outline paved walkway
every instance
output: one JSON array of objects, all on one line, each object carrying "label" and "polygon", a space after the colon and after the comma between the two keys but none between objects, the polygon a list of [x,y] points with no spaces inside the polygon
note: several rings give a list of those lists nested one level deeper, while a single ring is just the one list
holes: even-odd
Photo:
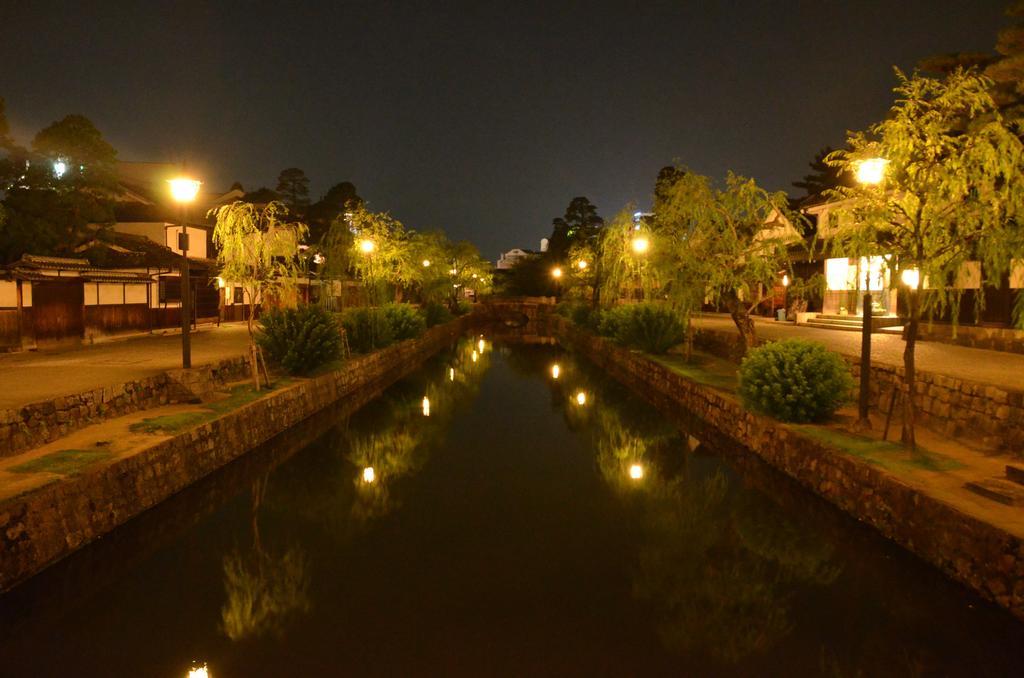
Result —
[{"label": "paved walkway", "polygon": [[[958,346],[944,343],[918,341],[915,352],[916,366],[921,370],[1011,389],[1024,390],[1024,355]],[[758,320],[756,326],[758,337],[768,339],[804,338],[822,342],[832,350],[852,356],[860,356],[860,333],[825,329]],[[872,334],[872,362],[899,366],[903,365],[904,342],[901,336]],[[736,332],[735,325],[727,315],[707,314],[695,320],[695,326]]]},{"label": "paved walkway", "polygon": [[[178,332],[164,335],[147,335],[92,345],[31,352],[0,354],[0,409],[16,408],[30,403],[116,384],[152,375],[181,366],[181,338]],[[228,323],[217,327],[203,327],[191,337],[193,365],[201,365],[245,354],[249,341],[245,323]]]}]

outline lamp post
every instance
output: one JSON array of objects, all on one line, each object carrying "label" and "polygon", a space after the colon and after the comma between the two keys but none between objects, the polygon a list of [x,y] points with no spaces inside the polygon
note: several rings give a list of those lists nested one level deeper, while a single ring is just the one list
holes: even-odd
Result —
[{"label": "lamp post", "polygon": [[178,236],[178,247],[182,253],[181,276],[181,309],[182,363],[183,370],[191,368],[191,357],[190,334],[192,305],[191,301],[188,252],[189,246],[186,222],[186,206],[194,200],[198,192],[201,182],[188,178],[176,178],[169,181],[172,197],[180,206],[181,231]]},{"label": "lamp post", "polygon": [[[873,326],[873,301],[870,284],[871,260],[868,258],[865,274],[865,288],[862,300],[862,318],[861,351],[858,408],[858,425],[870,430],[869,408],[870,394],[871,338]],[[882,158],[871,158],[857,162],[855,175],[858,182],[867,188],[877,187],[883,182],[888,161]]]}]

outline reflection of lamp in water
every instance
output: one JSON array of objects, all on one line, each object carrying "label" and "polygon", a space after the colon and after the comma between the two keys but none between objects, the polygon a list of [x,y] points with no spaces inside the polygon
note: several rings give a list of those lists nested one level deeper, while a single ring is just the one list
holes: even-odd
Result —
[{"label": "reflection of lamp in water", "polygon": [[643,478],[644,474],[644,469],[642,465],[638,463],[633,463],[629,468],[629,475],[631,479],[635,480],[639,480]]},{"label": "reflection of lamp in water", "polygon": [[369,484],[374,482],[376,478],[375,470],[372,466],[364,467],[362,474],[362,478],[363,482]]},{"label": "reflection of lamp in water", "polygon": [[423,416],[428,417],[430,416],[430,401],[428,397],[424,396],[422,403],[422,410]]},{"label": "reflection of lamp in water", "polygon": [[471,355],[472,362],[477,362],[478,358],[478,354],[476,350],[473,350],[473,351]]},{"label": "reflection of lamp in water", "polygon": [[581,390],[576,393],[575,398],[576,403],[581,406],[586,404],[587,401],[587,397],[585,392]]},{"label": "reflection of lamp in water", "polygon": [[552,378],[557,380],[560,375],[560,365],[556,363],[551,366],[551,374]]},{"label": "reflection of lamp in water", "polygon": [[454,368],[449,368],[449,372],[448,377],[449,375],[449,381],[454,382],[455,376],[455,372]]},{"label": "reflection of lamp in water", "polygon": [[209,678],[209,672],[206,664],[201,665],[203,666],[194,667],[190,669],[187,675],[187,678]]},{"label": "reflection of lamp in water", "polygon": [[485,342],[483,338],[480,338],[477,345],[480,353],[482,354],[484,350],[485,346]]}]

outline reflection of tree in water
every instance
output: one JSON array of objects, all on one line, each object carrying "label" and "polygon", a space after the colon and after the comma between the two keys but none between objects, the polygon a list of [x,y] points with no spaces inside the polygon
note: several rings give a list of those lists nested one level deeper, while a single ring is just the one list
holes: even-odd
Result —
[{"label": "reflection of tree in water", "polygon": [[397,508],[397,502],[390,497],[389,486],[399,478],[420,468],[425,460],[416,454],[417,442],[409,432],[397,428],[379,433],[358,434],[351,438],[347,458],[357,469],[373,468],[374,472],[373,482],[366,482],[360,474],[354,481],[357,490],[351,509],[351,517],[358,524],[363,524],[376,517],[384,515]]},{"label": "reflection of tree in water", "polygon": [[[589,419],[598,454],[598,465],[607,482],[635,508],[641,542],[634,577],[634,595],[650,604],[656,614],[656,628],[665,647],[680,653],[702,653],[729,664],[768,649],[791,632],[790,610],[796,586],[832,584],[840,570],[831,563],[832,547],[805,535],[768,501],[755,495],[730,493],[730,481],[720,468],[702,476],[686,465],[686,445],[677,432],[669,433],[645,419],[625,416],[617,409],[595,400]],[[684,456],[682,472],[673,476],[660,471],[673,456]],[[628,470],[638,464],[645,470],[641,479],[631,476]]]},{"label": "reflection of tree in water", "polygon": [[259,512],[265,491],[267,479],[264,475],[252,484],[252,548],[247,551],[236,548],[223,559],[224,580],[226,601],[221,611],[221,629],[232,640],[261,637],[269,633],[279,636],[283,633],[287,619],[295,614],[307,612],[310,608],[308,559],[301,548],[294,545],[281,549],[270,549],[263,546],[259,525]]}]

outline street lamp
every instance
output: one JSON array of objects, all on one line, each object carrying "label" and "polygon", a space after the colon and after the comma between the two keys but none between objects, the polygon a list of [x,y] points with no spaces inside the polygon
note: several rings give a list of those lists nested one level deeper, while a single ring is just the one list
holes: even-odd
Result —
[{"label": "street lamp", "polygon": [[372,253],[375,249],[375,244],[373,240],[368,239],[364,239],[359,242],[359,247],[362,253],[367,254]]},{"label": "street lamp", "polygon": [[[865,428],[870,428],[869,410],[871,354],[871,335],[873,328],[873,302],[870,283],[870,257],[869,260],[864,293],[862,299],[862,322],[861,353],[858,408],[858,424]],[[879,186],[884,179],[888,161],[883,158],[868,158],[857,162],[855,168],[855,179],[863,186]]]},{"label": "street lamp", "polygon": [[181,303],[182,365],[183,369],[191,369],[191,354],[190,337],[191,315],[192,310],[190,286],[190,276],[188,255],[189,243],[186,221],[186,212],[188,204],[193,202],[199,190],[201,182],[192,178],[181,177],[169,180],[172,198],[179,204],[181,212],[181,231],[178,237],[178,248],[182,254],[181,277]]},{"label": "street lamp", "polygon": [[426,268],[430,267],[431,263],[429,259],[425,259],[422,261],[422,265],[425,269]]},{"label": "street lamp", "polygon": [[879,185],[884,179],[888,160],[881,158],[869,158],[857,162],[855,169],[856,180],[863,185]]},{"label": "street lamp", "polygon": [[904,269],[901,273],[901,281],[909,288],[914,291],[918,290],[920,283],[920,273],[918,269],[914,268],[910,268],[908,269]]},{"label": "street lamp", "polygon": [[588,262],[584,260],[580,260],[577,264],[578,269],[582,271],[586,269],[588,265]]},{"label": "street lamp", "polygon": [[564,273],[560,267],[554,267],[551,272],[552,277],[556,279],[560,279]]},{"label": "street lamp", "polygon": [[648,238],[642,235],[638,235],[631,240],[631,247],[634,253],[639,254],[644,254],[649,250],[650,242]]}]

